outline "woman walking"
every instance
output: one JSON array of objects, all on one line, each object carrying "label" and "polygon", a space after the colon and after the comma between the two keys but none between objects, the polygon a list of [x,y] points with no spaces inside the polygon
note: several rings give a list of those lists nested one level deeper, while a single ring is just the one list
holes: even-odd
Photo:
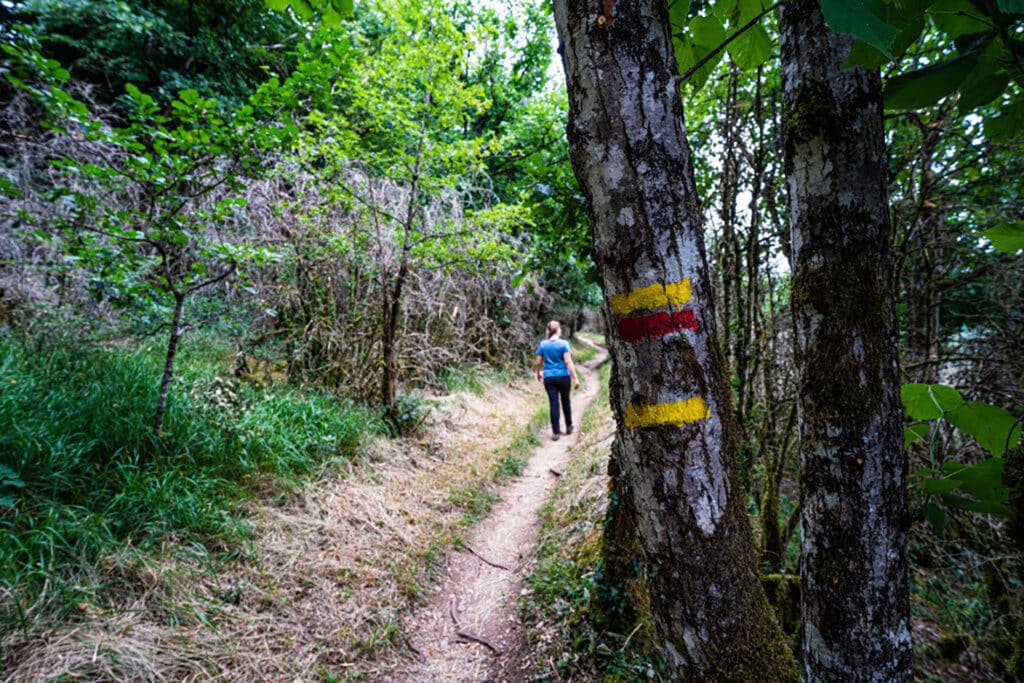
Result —
[{"label": "woman walking", "polygon": [[547,338],[539,343],[535,363],[536,376],[538,381],[543,383],[549,397],[552,440],[560,439],[560,422],[559,399],[565,418],[566,434],[573,434],[573,425],[570,398],[571,386],[578,389],[579,382],[571,356],[570,344],[560,338],[560,323],[552,320],[547,326]]}]

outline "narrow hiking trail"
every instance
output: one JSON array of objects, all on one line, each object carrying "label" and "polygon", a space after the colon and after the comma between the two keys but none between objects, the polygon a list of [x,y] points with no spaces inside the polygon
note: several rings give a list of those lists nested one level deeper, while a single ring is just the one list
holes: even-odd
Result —
[{"label": "narrow hiking trail", "polygon": [[577,428],[573,435],[552,441],[546,428],[542,430],[542,443],[533,452],[523,473],[502,492],[502,499],[485,519],[471,531],[464,550],[451,553],[445,562],[444,577],[425,605],[408,617],[406,623],[410,643],[418,657],[385,679],[412,682],[441,681],[519,681],[529,678],[528,670],[507,670],[510,663],[522,660],[514,656],[523,645],[522,628],[516,612],[516,603],[537,542],[539,526],[538,512],[556,484],[560,470],[572,458],[571,447],[577,442],[581,417],[598,392],[600,380],[597,368],[608,353],[596,346],[600,353],[593,360],[576,364],[584,385],[573,397],[573,413]]}]

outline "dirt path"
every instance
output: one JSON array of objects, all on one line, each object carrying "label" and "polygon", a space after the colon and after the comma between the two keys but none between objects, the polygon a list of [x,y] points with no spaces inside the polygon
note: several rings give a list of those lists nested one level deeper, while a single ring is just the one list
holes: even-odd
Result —
[{"label": "dirt path", "polygon": [[[387,679],[412,682],[443,681],[518,681],[528,678],[528,672],[500,671],[503,655],[518,648],[522,635],[516,611],[516,600],[522,588],[525,571],[537,541],[538,529],[537,513],[548,497],[557,480],[551,470],[559,471],[571,458],[570,450],[579,433],[551,442],[548,430],[543,429],[541,446],[535,449],[523,474],[503,492],[502,500],[470,534],[467,550],[452,553],[446,562],[445,577],[426,605],[406,621],[411,643],[421,656]],[[603,349],[599,356],[585,364],[577,364],[585,386],[573,397],[573,414],[577,424],[599,389],[599,375],[595,368],[605,357]]]}]

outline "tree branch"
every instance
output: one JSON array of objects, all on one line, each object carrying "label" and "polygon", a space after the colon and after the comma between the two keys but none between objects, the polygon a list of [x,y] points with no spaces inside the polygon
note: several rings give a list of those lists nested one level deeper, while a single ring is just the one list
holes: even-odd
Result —
[{"label": "tree branch", "polygon": [[765,9],[760,13],[737,30],[724,41],[684,73],[677,78],[677,82],[681,83],[686,81],[697,71],[718,55],[732,42],[759,22],[765,16],[783,4],[785,0],[783,0]]}]

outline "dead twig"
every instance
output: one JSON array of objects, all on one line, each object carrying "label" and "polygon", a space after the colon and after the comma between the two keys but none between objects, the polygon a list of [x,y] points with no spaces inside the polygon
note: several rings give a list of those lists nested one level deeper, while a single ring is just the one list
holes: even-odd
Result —
[{"label": "dead twig", "polygon": [[479,553],[471,546],[467,545],[463,546],[472,554],[486,564],[496,568],[508,571],[513,571],[513,568],[490,560]]}]

